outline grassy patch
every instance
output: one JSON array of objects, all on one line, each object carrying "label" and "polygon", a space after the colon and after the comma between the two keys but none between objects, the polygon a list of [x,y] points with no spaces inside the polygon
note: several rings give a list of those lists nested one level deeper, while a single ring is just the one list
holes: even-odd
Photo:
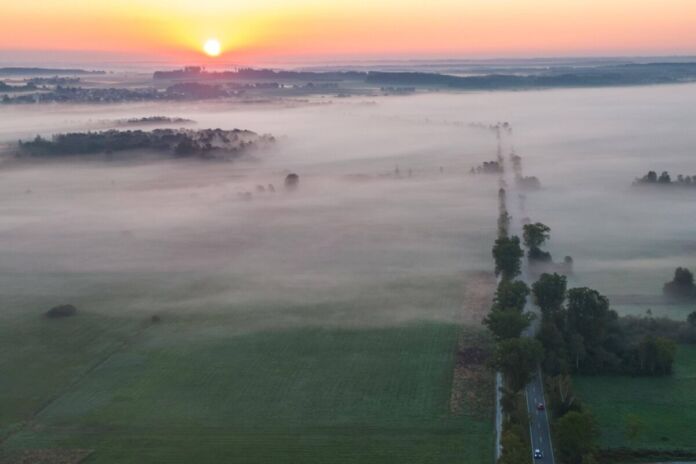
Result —
[{"label": "grassy patch", "polygon": [[53,320],[43,317],[42,312],[22,312],[4,313],[0,319],[0,403],[0,439],[11,433],[27,420],[89,372],[93,366],[121,347],[139,329],[135,320],[116,319],[88,313],[80,313],[70,318]]},{"label": "grassy patch", "polygon": [[484,462],[492,460],[493,442],[492,410],[487,418],[465,404],[457,416],[448,411],[460,329],[457,324],[413,323],[391,328],[354,329],[304,328],[225,335],[224,327],[203,337],[191,324],[163,321],[105,361],[39,413],[32,423],[3,443],[6,452],[34,449],[93,449],[89,463],[128,462],[234,462],[255,463],[278,462]]},{"label": "grassy patch", "polygon": [[[576,377],[574,381],[578,395],[589,407],[600,423],[602,435],[602,446],[607,448],[628,447],[636,449],[650,449],[663,450],[676,449],[696,451],[695,429],[696,415],[696,347],[680,345],[678,349],[674,375],[670,377],[659,378],[611,377]],[[645,425],[643,431],[632,441],[626,434],[626,418],[630,415],[639,416]]]}]

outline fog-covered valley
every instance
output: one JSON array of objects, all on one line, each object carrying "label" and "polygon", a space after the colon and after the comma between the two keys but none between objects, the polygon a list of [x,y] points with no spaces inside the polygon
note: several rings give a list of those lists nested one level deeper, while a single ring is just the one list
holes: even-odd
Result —
[{"label": "fog-covered valley", "polygon": [[[696,250],[693,233],[696,222],[694,192],[636,192],[630,188],[632,180],[650,170],[692,173],[696,136],[691,127],[696,105],[696,85],[633,88],[442,94],[396,97],[336,99],[324,98],[293,104],[164,103],[160,104],[0,107],[0,136],[8,152],[0,177],[0,209],[4,218],[0,238],[3,295],[18,309],[38,310],[65,300],[94,311],[147,312],[240,311],[257,326],[304,323],[390,324],[415,319],[451,320],[461,316],[463,284],[470,272],[491,272],[490,246],[495,234],[497,179],[493,176],[467,174],[471,167],[495,158],[495,133],[471,126],[474,122],[509,121],[514,131],[507,141],[523,159],[525,174],[538,176],[544,189],[527,195],[527,214],[553,229],[549,248],[557,260],[568,254],[575,259],[575,283],[594,287],[622,301],[634,294],[658,295],[677,265],[691,266]],[[276,136],[275,146],[234,162],[176,160],[112,162],[80,160],[16,162],[10,155],[14,141],[61,132],[106,129],[122,119],[156,115],[193,119],[195,128],[247,129]],[[289,171],[300,175],[299,189],[286,192],[282,182]],[[273,318],[261,316],[273,307]]]},{"label": "fog-covered valley", "polygon": [[[588,286],[606,294],[619,314],[667,316],[682,322],[648,318],[620,318],[620,328],[638,337],[645,328],[680,341],[674,376],[638,380],[673,382],[647,403],[642,392],[621,411],[604,394],[611,391],[624,406],[625,391],[640,383],[631,375],[614,375],[630,388],[601,386],[603,377],[574,376],[583,401],[604,401],[602,439],[612,447],[625,442],[611,435],[625,415],[646,404],[645,419],[664,409],[661,396],[688,397],[690,339],[694,329],[684,321],[694,308],[690,299],[675,304],[662,295],[677,266],[694,268],[696,209],[694,182],[665,184],[663,173],[694,175],[696,84],[664,86],[481,92],[448,92],[419,89],[412,95],[308,96],[110,104],[0,104],[0,274],[3,393],[0,397],[0,461],[19,462],[142,462],[243,462],[337,462],[491,462],[494,454],[496,380],[492,366],[506,342],[537,344],[527,337],[498,341],[493,318],[513,312],[533,328],[540,318],[492,306],[493,295],[525,284],[495,277],[492,247],[510,240],[501,230],[506,211],[513,215],[508,232],[519,235],[526,220],[551,227],[551,239],[542,246],[558,264],[526,264],[520,278],[531,285],[536,265],[566,272],[572,256],[568,287]],[[682,401],[646,435],[648,444],[663,442],[665,424],[673,428],[671,447],[691,447],[689,402]],[[621,346],[619,368],[634,368],[650,336]],[[577,304],[577,293],[595,295],[591,289],[564,292],[567,308]],[[545,352],[561,360],[566,346]],[[599,393],[591,393],[593,379],[601,381]],[[546,415],[532,404],[530,415]],[[580,337],[588,351],[598,347]]]}]

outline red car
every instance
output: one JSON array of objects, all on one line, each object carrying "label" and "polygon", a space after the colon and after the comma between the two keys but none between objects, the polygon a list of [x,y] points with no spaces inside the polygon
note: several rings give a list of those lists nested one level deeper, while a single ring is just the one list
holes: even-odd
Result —
[{"label": "red car", "polygon": [[545,409],[545,407],[543,403],[538,403],[537,406],[537,410],[540,411],[544,411]]}]

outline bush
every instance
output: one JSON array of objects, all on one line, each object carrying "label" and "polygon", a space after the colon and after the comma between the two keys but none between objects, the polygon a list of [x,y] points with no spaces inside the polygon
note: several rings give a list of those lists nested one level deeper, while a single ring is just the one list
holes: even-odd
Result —
[{"label": "bush", "polygon": [[286,176],[285,181],[285,187],[289,189],[293,189],[297,187],[299,184],[299,177],[296,173],[291,173]]},{"label": "bush", "polygon": [[77,310],[75,306],[68,304],[64,305],[59,305],[52,308],[47,311],[45,315],[49,318],[61,318],[73,316],[76,314]]}]

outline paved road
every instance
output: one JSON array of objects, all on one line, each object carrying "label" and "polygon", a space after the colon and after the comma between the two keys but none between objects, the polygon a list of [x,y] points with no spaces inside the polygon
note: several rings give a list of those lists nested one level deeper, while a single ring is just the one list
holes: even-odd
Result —
[{"label": "paved road", "polygon": [[540,370],[537,370],[529,384],[525,387],[527,410],[529,417],[529,423],[532,451],[539,449],[543,454],[543,458],[536,459],[532,456],[533,461],[540,464],[554,464],[553,450],[548,416],[546,410],[538,410],[539,403],[545,404],[543,386],[543,382]]},{"label": "paved road", "polygon": [[[530,382],[525,388],[526,403],[529,422],[530,437],[532,452],[532,459],[535,463],[542,464],[554,464],[555,462],[551,437],[551,433],[545,399],[544,392],[543,378],[540,367],[538,367]],[[522,335],[526,337],[533,337],[537,332],[540,325],[540,314],[535,311],[530,298],[527,299],[526,311],[536,313],[537,317]],[[542,458],[535,459],[533,455],[538,448],[543,454]],[[522,278],[529,284],[526,272],[523,272]],[[540,403],[545,405],[543,410],[537,409]]]}]

